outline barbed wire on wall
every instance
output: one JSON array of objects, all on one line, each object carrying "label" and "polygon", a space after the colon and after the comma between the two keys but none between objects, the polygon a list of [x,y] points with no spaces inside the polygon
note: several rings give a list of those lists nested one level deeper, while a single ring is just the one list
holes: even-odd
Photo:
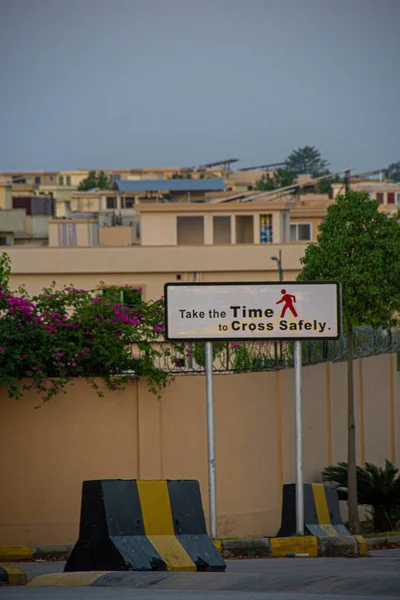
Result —
[{"label": "barbed wire on wall", "polygon": [[[289,368],[293,366],[293,343],[268,341],[260,342],[220,342],[213,343],[214,361],[214,372],[221,373],[257,372]],[[156,366],[168,373],[176,375],[181,374],[198,374],[204,372],[205,354],[205,342],[186,343],[182,345],[176,345],[161,341],[159,345],[159,355],[156,361]],[[360,327],[354,329],[353,352],[353,358],[359,358],[400,351],[400,331],[390,330],[377,330],[370,327]],[[304,366],[327,362],[335,362],[347,360],[347,336],[343,335],[339,340],[315,340],[302,342],[302,358]]]}]

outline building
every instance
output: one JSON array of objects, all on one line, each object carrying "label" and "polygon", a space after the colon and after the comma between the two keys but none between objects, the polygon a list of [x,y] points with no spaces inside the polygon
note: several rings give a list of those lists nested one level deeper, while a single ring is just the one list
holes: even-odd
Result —
[{"label": "building", "polygon": [[38,197],[27,194],[24,196],[13,196],[12,185],[4,183],[0,185],[0,246],[27,245],[31,246],[42,245],[46,245],[48,240],[48,222],[53,213],[52,210],[53,200],[49,197]]},{"label": "building", "polygon": [[9,209],[12,208],[12,188],[11,184],[3,183],[0,182],[0,208],[1,210],[5,209]]},{"label": "building", "polygon": [[240,192],[252,191],[256,190],[256,185],[258,181],[263,181],[266,176],[265,171],[231,171],[224,179],[226,184],[229,191]]},{"label": "building", "polygon": [[250,205],[237,203],[233,204],[161,204],[138,205],[136,208],[140,216],[141,246],[155,245],[159,246],[194,245],[235,245],[284,244],[289,241],[290,209],[296,205],[292,202],[272,203],[267,205],[254,203]]},{"label": "building", "polygon": [[305,243],[287,244],[236,244],[219,246],[217,251],[214,245],[139,246],[123,247],[119,246],[32,248],[17,246],[6,248],[12,263],[10,284],[14,289],[24,284],[30,293],[36,294],[56,280],[56,287],[60,289],[71,284],[82,289],[94,290],[107,285],[123,286],[127,284],[143,289],[143,299],[156,299],[163,295],[164,283],[176,281],[190,282],[195,280],[207,282],[245,281],[279,281],[279,275],[274,258],[279,255],[279,248],[282,252],[282,263],[285,280],[294,280],[301,270],[300,259],[303,255],[306,247]]},{"label": "building", "polygon": [[[366,180],[368,181],[355,182],[351,184],[351,189],[355,191],[363,191],[368,193],[371,199],[377,200],[382,205],[381,210],[391,213],[397,212],[400,206],[400,182],[394,183],[383,181]],[[339,193],[343,193],[344,189],[343,184],[333,184],[333,197],[335,198]]]},{"label": "building", "polygon": [[197,167],[151,168],[112,169],[104,169],[104,171],[110,178],[114,182],[121,180],[131,181],[138,180],[165,180],[172,179],[176,177],[197,179],[202,178],[222,178],[227,171],[222,166],[218,168],[205,166],[203,167]]},{"label": "building", "polygon": [[55,280],[60,287],[72,283],[80,288],[95,289],[101,284],[122,286],[128,284],[142,288],[145,299],[158,298],[163,294],[164,284],[170,281],[193,281],[195,277],[200,281],[257,281],[278,280],[279,276],[275,259],[281,250],[285,280],[294,279],[301,270],[300,261],[305,249],[305,242],[290,243],[290,211],[294,202],[272,202],[265,205],[193,203],[141,204],[136,206],[140,229],[140,240],[134,240],[135,230],[131,227],[99,227],[97,221],[90,219],[52,219],[49,225],[49,241],[51,248],[35,249],[35,255],[23,248],[11,248],[9,252],[12,262],[12,285],[16,286],[24,282],[28,289],[35,293]]},{"label": "building", "polygon": [[74,170],[72,171],[52,171],[48,172],[44,171],[27,172],[23,171],[17,172],[0,172],[0,179],[12,184],[13,186],[24,185],[34,186],[37,190],[42,186],[50,188],[64,186],[76,188],[82,180],[88,176],[89,170]]}]

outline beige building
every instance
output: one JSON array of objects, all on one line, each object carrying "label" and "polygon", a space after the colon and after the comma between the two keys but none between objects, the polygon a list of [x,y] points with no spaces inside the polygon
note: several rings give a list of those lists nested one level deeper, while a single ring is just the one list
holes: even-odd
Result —
[{"label": "beige building", "polygon": [[[118,239],[118,232],[121,232],[121,245],[129,245],[138,244],[142,246],[211,245],[217,246],[243,244],[286,244],[291,238],[290,210],[296,204],[288,201],[265,204],[213,204],[209,203],[191,204],[143,204],[135,205],[135,211],[121,211],[121,215],[130,223],[125,228],[104,220],[108,211],[102,211],[102,215],[95,219],[68,219],[54,220],[50,222],[50,246],[86,246],[107,245],[115,245]],[[88,236],[82,232],[97,228],[96,236],[93,232]],[[125,237],[123,231],[130,229],[131,233]],[[81,199],[82,204],[88,202],[88,198]],[[86,204],[86,208],[93,208],[93,204]]]},{"label": "beige building", "polygon": [[89,172],[88,170],[74,170],[70,171],[54,171],[48,172],[44,171],[24,172],[26,171],[14,172],[0,172],[0,179],[11,183],[16,187],[19,185],[28,185],[37,187],[44,186],[52,187],[55,186],[62,186],[77,187],[81,181],[87,177]]},{"label": "beige building", "polygon": [[242,244],[220,245],[217,250],[214,245],[137,246],[125,247],[100,246],[94,247],[63,247],[41,248],[15,247],[6,248],[12,262],[11,286],[15,288],[24,283],[31,293],[38,293],[55,279],[60,290],[64,285],[72,284],[83,289],[97,289],[100,284],[123,286],[127,284],[143,288],[144,299],[156,299],[163,295],[164,284],[173,281],[194,281],[195,273],[199,280],[207,282],[242,281],[278,281],[278,273],[275,258],[282,249],[282,262],[285,280],[294,280],[301,270],[300,259],[304,253],[306,245],[302,243],[280,245],[274,244]]},{"label": "beige building", "polygon": [[161,246],[190,245],[237,245],[248,244],[252,245],[267,244],[284,244],[289,241],[290,209],[296,205],[290,202],[272,203],[267,204],[213,204],[209,203],[200,205],[186,204],[138,205],[136,209],[140,215],[141,245],[146,246],[156,245]]},{"label": "beige building", "polygon": [[34,246],[47,244],[48,236],[48,226],[50,203],[50,199],[42,198],[36,199],[26,192],[24,196],[12,197],[12,184],[3,184],[0,184],[0,246],[25,245]]},{"label": "beige building", "polygon": [[[381,209],[386,212],[393,213],[397,212],[400,207],[400,182],[396,183],[368,180],[370,181],[355,182],[351,184],[351,189],[355,191],[363,191],[368,193],[371,199],[377,200],[381,205]],[[343,193],[344,189],[342,184],[336,184],[332,186],[333,188],[333,194],[335,198],[339,193]]]},{"label": "beige building", "polygon": [[230,191],[238,192],[242,192],[251,191],[255,190],[257,182],[265,178],[265,171],[233,171],[224,177],[227,186]]},{"label": "beige building", "polygon": [[[34,259],[31,251],[14,248],[8,250],[12,260],[12,285],[26,284],[28,289],[36,293],[56,279],[59,286],[72,283],[81,288],[96,289],[102,280],[105,284],[122,285],[129,284],[143,288],[145,299],[161,297],[165,283],[171,281],[193,281],[195,276],[201,281],[265,281],[278,279],[276,258],[280,249],[285,280],[294,280],[301,270],[300,259],[304,253],[308,234],[314,236],[318,223],[323,217],[323,212],[305,208],[292,223],[290,215],[296,206],[295,202],[288,200],[279,202],[203,204],[161,204],[137,205],[134,226],[100,227],[95,219],[52,219],[49,224],[49,249],[36,249]],[[311,222],[311,230],[305,226]]]},{"label": "beige building", "polygon": [[124,180],[132,181],[137,180],[145,180],[170,179],[176,176],[184,178],[189,176],[194,179],[198,179],[204,177],[223,177],[226,170],[222,167],[218,168],[207,167],[203,169],[199,169],[188,167],[178,167],[170,168],[145,168],[137,169],[133,168],[129,169],[104,169],[105,172],[113,181]]},{"label": "beige building", "polygon": [[116,247],[132,246],[139,243],[137,236],[138,228],[131,226],[105,226],[99,227],[98,220],[88,219],[55,219],[48,222],[49,239],[48,243],[50,247],[77,247],[86,248],[95,246]]}]

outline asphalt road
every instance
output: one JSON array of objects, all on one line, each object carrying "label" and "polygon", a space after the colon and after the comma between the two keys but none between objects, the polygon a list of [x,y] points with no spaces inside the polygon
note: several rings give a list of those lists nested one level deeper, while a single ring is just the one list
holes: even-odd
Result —
[{"label": "asphalt road", "polygon": [[[228,561],[227,573],[126,573],[114,574],[109,577],[110,587],[70,587],[66,588],[48,587],[6,588],[0,589],[0,600],[167,600],[227,600],[232,599],[253,600],[387,600],[400,597],[400,551],[378,551],[372,558],[350,559],[269,559]],[[22,565],[30,577],[41,573],[62,571],[63,563],[29,563]]]},{"label": "asphalt road", "polygon": [[347,595],[321,595],[297,593],[279,594],[272,592],[251,593],[237,592],[211,592],[191,591],[187,592],[175,591],[161,591],[118,588],[86,588],[32,588],[28,595],[22,589],[6,591],[0,591],[0,597],[12,600],[107,600],[323,600],[376,600],[392,600],[393,596]]}]

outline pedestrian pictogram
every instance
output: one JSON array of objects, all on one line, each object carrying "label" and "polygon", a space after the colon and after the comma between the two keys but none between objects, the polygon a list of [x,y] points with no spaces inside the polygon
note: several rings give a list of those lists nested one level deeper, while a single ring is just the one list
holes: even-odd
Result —
[{"label": "pedestrian pictogram", "polygon": [[283,306],[280,318],[284,318],[286,311],[289,309],[292,313],[294,317],[297,317],[298,315],[293,305],[296,301],[296,297],[292,294],[288,294],[285,289],[281,289],[282,299],[275,303],[277,304],[281,304],[279,303],[285,302],[284,306]]}]

